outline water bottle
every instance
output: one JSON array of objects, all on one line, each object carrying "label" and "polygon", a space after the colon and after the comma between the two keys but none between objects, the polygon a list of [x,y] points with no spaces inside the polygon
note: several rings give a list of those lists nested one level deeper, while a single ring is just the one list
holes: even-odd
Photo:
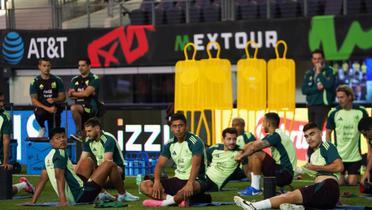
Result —
[{"label": "water bottle", "polygon": [[136,183],[138,187],[138,193],[141,194],[140,189],[140,185],[142,181],[142,175],[141,174],[137,174],[136,179]]}]

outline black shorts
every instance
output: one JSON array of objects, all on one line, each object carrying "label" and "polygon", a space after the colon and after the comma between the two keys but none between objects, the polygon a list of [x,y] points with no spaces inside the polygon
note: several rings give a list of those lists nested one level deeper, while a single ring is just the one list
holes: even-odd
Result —
[{"label": "black shorts", "polygon": [[206,180],[200,181],[202,180],[198,180],[198,181],[200,185],[200,193],[203,193],[207,191],[211,192],[215,192],[220,190],[219,189],[217,185],[216,185],[207,175]]},{"label": "black shorts", "polygon": [[288,185],[292,182],[293,178],[293,174],[288,171],[288,170],[283,168],[279,165],[276,164],[275,161],[270,155],[266,154],[262,164],[262,172],[264,176],[272,176],[276,177],[276,185],[280,187],[287,185]]},{"label": "black shorts", "polygon": [[186,184],[188,180],[182,180],[176,177],[171,177],[173,178],[161,179],[160,181],[163,187],[166,194],[171,195],[173,196],[177,194],[177,192],[183,188]]},{"label": "black shorts", "polygon": [[101,191],[102,187],[93,181],[87,181],[89,182],[85,182],[81,193],[80,194],[80,195],[76,202],[79,203],[89,203],[94,201],[97,196]]},{"label": "black shorts", "polygon": [[349,175],[360,175],[360,170],[362,163],[361,159],[360,161],[352,162],[343,162],[344,166],[344,171],[340,173],[343,175],[345,175],[347,171],[348,176]]},{"label": "black shorts", "polygon": [[299,189],[302,195],[303,200],[303,204],[305,207],[320,208],[324,209],[327,208],[334,208],[339,200],[340,191],[339,190],[339,186],[336,180],[332,179],[327,179],[323,181],[300,189]]}]

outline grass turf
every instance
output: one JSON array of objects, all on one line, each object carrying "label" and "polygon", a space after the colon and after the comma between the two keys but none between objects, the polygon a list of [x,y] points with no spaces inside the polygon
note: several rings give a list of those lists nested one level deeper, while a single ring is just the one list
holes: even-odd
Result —
[{"label": "grass turf", "polygon": [[[212,194],[213,201],[233,201],[233,196],[237,195],[238,189],[242,189],[247,186],[247,182],[231,182],[225,186],[226,191],[210,193]],[[362,194],[359,193],[359,187],[355,187],[343,186],[341,189],[341,195],[345,192],[351,192],[353,196],[349,198],[341,197],[341,203],[349,205],[368,206],[372,206],[372,201],[365,198],[360,197]],[[56,207],[30,207],[18,206],[18,204],[31,201],[30,197],[29,199],[9,200],[0,200],[0,209],[9,210],[24,210],[37,209],[41,208],[44,210],[52,209],[56,209]],[[39,202],[47,202],[58,201],[56,194],[52,188],[49,181],[39,199]],[[135,183],[135,177],[127,177],[125,183],[127,190],[133,194],[137,195],[137,187]],[[146,208],[142,206],[142,202],[146,197],[140,194],[141,200],[137,202],[128,202],[129,206],[124,208],[137,209],[153,209],[151,208]],[[310,179],[305,179],[303,180],[297,180],[292,183],[292,185],[295,189],[312,183]],[[80,206],[73,206],[65,207],[62,209],[74,210],[72,209],[77,209],[81,210],[86,209],[91,209],[94,207],[91,205],[84,205]],[[222,209],[226,208],[231,209],[241,209],[234,205],[229,206],[213,207],[203,207],[203,209]],[[38,176],[27,176],[31,183],[36,184],[39,178]],[[246,197],[244,199],[251,200],[255,200],[257,201],[263,199],[262,195],[258,195],[260,196]],[[177,207],[164,207],[160,209],[180,209]],[[13,176],[14,183],[18,182],[18,176]],[[28,195],[22,192],[17,195]],[[194,208],[190,207],[189,209],[201,209],[194,207]],[[113,190],[112,193],[116,193]]]}]

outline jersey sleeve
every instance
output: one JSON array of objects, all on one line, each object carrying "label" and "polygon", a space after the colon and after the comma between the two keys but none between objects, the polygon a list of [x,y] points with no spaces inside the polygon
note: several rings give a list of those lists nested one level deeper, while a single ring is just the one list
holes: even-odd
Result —
[{"label": "jersey sleeve", "polygon": [[83,149],[82,147],[83,151],[84,152],[92,153],[92,151],[91,150],[88,142],[84,142],[83,145]]},{"label": "jersey sleeve", "polygon": [[65,151],[61,150],[57,150],[53,157],[53,160],[54,168],[65,169],[67,166],[67,159],[65,155],[66,155]]},{"label": "jersey sleeve", "polygon": [[341,158],[336,148],[333,144],[328,144],[330,145],[329,147],[326,151],[326,160],[327,164],[331,164],[333,162],[337,159],[341,159]]},{"label": "jersey sleeve", "polygon": [[58,92],[60,93],[61,92],[65,92],[65,88],[63,82],[61,78],[57,77],[56,81],[57,81]]},{"label": "jersey sleeve", "polygon": [[30,96],[34,95],[38,95],[37,94],[36,79],[34,79],[30,84],[29,92]]},{"label": "jersey sleeve", "polygon": [[91,81],[90,83],[89,81],[89,86],[91,86],[95,88],[95,90],[98,90],[100,86],[100,78],[99,80],[98,76],[95,75]]},{"label": "jersey sleeve", "polygon": [[335,123],[334,116],[335,118],[335,111],[331,111],[327,119],[327,121],[326,128],[330,130],[334,130],[336,126]]},{"label": "jersey sleeve", "polygon": [[191,148],[192,155],[203,155],[204,153],[205,148],[203,142],[199,139],[194,143],[192,143]]},{"label": "jersey sleeve", "polygon": [[165,157],[169,159],[171,159],[170,147],[171,143],[170,142],[168,143],[165,145],[164,145],[160,154],[160,155]]},{"label": "jersey sleeve", "polygon": [[116,143],[114,139],[110,138],[108,138],[104,145],[104,150],[105,154],[107,152],[111,152],[113,153],[115,149],[116,145]]},{"label": "jersey sleeve", "polygon": [[75,87],[76,78],[74,78],[76,77],[72,78],[69,86],[70,89],[74,89]]},{"label": "jersey sleeve", "polygon": [[256,140],[256,138],[250,131],[250,135],[248,139],[248,142],[245,143],[247,143],[252,142]]},{"label": "jersey sleeve", "polygon": [[279,134],[275,133],[271,135],[270,135],[263,139],[264,140],[268,141],[272,147],[273,146],[274,146],[280,143],[281,139]]},{"label": "jersey sleeve", "polygon": [[1,130],[2,134],[9,135],[13,134],[12,133],[12,124],[10,119],[10,115],[9,117],[7,113],[5,119],[4,117],[4,122],[1,128]]}]

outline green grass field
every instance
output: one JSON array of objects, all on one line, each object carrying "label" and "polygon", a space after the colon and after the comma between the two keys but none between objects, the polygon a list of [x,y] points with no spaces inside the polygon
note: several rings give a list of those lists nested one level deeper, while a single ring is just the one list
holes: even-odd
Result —
[{"label": "green grass field", "polygon": [[[245,187],[249,183],[243,182],[233,182],[226,185],[226,191],[212,193],[213,201],[233,201],[233,196],[237,194],[237,190]],[[372,201],[365,198],[360,197],[359,188],[357,187],[341,187],[341,194],[345,192],[351,192],[354,196],[350,198],[341,197],[341,202],[344,204],[353,205],[372,206]],[[50,209],[54,209],[57,207],[27,207],[19,206],[17,204],[31,201],[31,199],[21,199],[19,200],[4,200],[0,201],[0,209],[9,210],[15,209],[18,210],[40,209],[46,210]],[[57,197],[56,194],[48,182],[39,200],[41,202],[46,202],[57,201]],[[137,194],[137,187],[135,183],[135,177],[127,177],[125,182],[127,190],[133,194]],[[142,206],[142,201],[146,198],[141,194],[141,200],[137,202],[130,202],[128,207],[124,208],[137,209],[147,209]],[[309,179],[295,181],[292,185],[294,187],[300,187],[311,184],[311,179]],[[91,209],[94,207],[91,205],[84,205],[82,206],[76,206],[64,207],[64,209],[72,210],[75,209]],[[203,207],[203,209],[241,209],[234,205],[229,206],[215,207]],[[28,176],[29,180],[36,185],[39,177],[37,176]],[[258,196],[248,197],[245,199],[252,200],[258,200],[262,199],[262,195]],[[166,207],[160,209],[180,209],[177,207]],[[14,182],[17,182],[19,176],[13,176]],[[21,193],[17,195],[28,195],[24,193]],[[192,209],[201,209],[199,208],[189,208]]]}]

